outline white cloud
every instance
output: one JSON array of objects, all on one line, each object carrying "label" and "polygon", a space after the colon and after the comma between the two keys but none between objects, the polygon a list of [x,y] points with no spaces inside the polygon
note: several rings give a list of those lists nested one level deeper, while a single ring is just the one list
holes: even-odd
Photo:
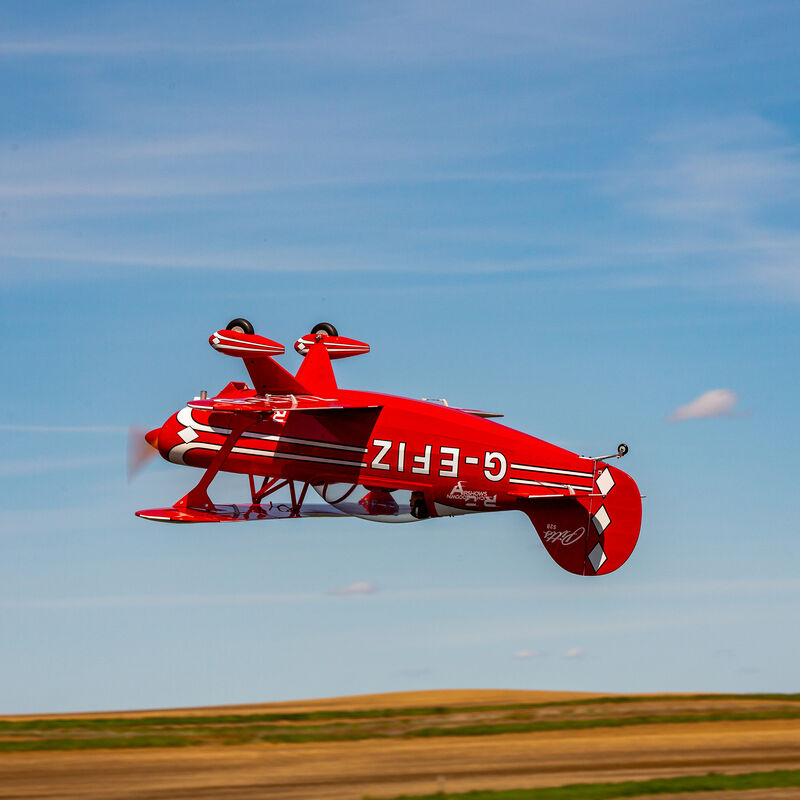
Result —
[{"label": "white cloud", "polygon": [[564,653],[564,658],[570,659],[574,659],[581,658],[586,655],[586,649],[579,646],[570,649]]},{"label": "white cloud", "polygon": [[541,657],[545,655],[545,652],[540,650],[519,650],[514,654],[514,658],[519,660],[530,659],[536,659]]},{"label": "white cloud", "polygon": [[676,422],[691,419],[731,415],[737,401],[737,393],[730,389],[711,389],[690,402],[677,408],[666,419],[670,422]]},{"label": "white cloud", "polygon": [[371,582],[365,581],[359,581],[344,587],[335,588],[330,590],[329,594],[337,596],[363,595],[374,594],[377,590],[377,586]]}]

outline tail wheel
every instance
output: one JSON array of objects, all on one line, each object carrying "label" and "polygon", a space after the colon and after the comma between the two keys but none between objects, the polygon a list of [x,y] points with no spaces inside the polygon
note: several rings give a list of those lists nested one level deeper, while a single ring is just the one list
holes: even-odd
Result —
[{"label": "tail wheel", "polygon": [[237,318],[228,323],[225,330],[228,330],[243,333],[250,335],[254,335],[254,328],[250,321],[244,318]]},{"label": "tail wheel", "polygon": [[322,322],[315,325],[311,330],[311,334],[323,333],[325,335],[337,337],[338,336],[338,332],[336,328],[333,324],[326,322]]}]

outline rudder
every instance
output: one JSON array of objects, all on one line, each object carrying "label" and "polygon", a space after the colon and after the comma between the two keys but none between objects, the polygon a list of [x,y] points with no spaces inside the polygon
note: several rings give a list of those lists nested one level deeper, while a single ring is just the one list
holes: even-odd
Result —
[{"label": "rudder", "polygon": [[607,574],[619,568],[629,557],[637,542],[641,525],[641,497],[638,487],[631,477],[618,468],[599,463],[595,478],[595,488],[592,496],[566,496],[524,500],[521,507],[531,520],[550,556],[564,569],[574,574],[583,575]]}]

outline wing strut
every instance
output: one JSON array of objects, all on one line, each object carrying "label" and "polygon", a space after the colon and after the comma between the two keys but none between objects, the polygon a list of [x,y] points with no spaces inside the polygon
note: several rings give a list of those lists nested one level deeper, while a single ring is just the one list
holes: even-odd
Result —
[{"label": "wing strut", "polygon": [[[302,482],[302,487],[298,496],[295,486],[295,481],[290,479],[274,478],[264,477],[261,488],[256,490],[253,475],[249,475],[251,493],[251,497],[253,505],[260,505],[262,500],[267,496],[287,486],[288,485],[291,497],[290,516],[300,516],[300,512],[310,484],[307,482]],[[270,508],[273,506],[270,500]]]},{"label": "wing strut", "polygon": [[198,508],[213,509],[214,505],[207,493],[207,489],[231,451],[239,437],[253,421],[254,417],[250,414],[244,413],[236,416],[231,430],[221,448],[216,454],[198,483],[195,487],[175,504],[174,508]]}]

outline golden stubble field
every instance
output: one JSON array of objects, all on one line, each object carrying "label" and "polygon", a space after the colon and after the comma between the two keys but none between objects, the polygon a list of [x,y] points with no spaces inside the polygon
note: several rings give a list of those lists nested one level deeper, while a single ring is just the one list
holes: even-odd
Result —
[{"label": "golden stubble field", "polygon": [[[571,783],[634,780],[663,777],[800,768],[800,719],[746,719],[625,725],[579,729],[450,736],[368,738],[356,741],[318,741],[299,743],[255,743],[125,749],[52,750],[0,753],[0,798],[136,798],[166,800],[170,798],[315,798],[335,800],[479,789],[554,786]],[[569,701],[594,699],[600,695],[538,692],[486,691],[434,691],[245,706],[70,716],[74,719],[173,717],[263,714],[323,711],[343,712],[393,708],[401,725],[403,709],[445,706],[453,710],[447,720],[496,720],[500,712],[487,711],[487,707],[549,703],[536,714],[584,714],[594,706],[572,706]],[[674,715],[695,704],[702,713],[747,715],[749,709],[780,709],[780,704],[744,698],[701,699],[639,696],[632,703],[597,706],[601,714]],[[734,796],[743,799],[798,797],[798,789],[712,794],[716,800]],[[31,720],[22,716],[4,720]]]}]

